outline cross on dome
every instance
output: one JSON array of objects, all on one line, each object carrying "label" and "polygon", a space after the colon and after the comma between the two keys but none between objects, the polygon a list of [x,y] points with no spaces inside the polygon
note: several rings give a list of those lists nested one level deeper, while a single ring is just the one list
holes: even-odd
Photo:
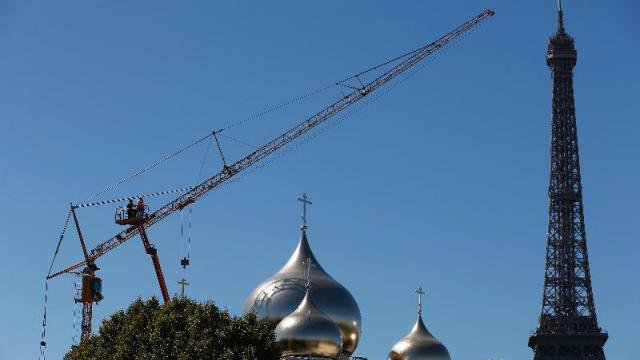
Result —
[{"label": "cross on dome", "polygon": [[421,286],[417,288],[415,291],[417,295],[418,293],[418,315],[421,316],[422,316],[423,312],[423,296],[426,294],[423,288]]},{"label": "cross on dome", "polygon": [[297,199],[298,201],[302,202],[303,206],[302,223],[302,227],[300,227],[304,230],[306,230],[307,226],[307,215],[306,217],[307,209],[307,205],[311,205],[313,203],[307,199],[309,198],[305,192],[302,196]]}]

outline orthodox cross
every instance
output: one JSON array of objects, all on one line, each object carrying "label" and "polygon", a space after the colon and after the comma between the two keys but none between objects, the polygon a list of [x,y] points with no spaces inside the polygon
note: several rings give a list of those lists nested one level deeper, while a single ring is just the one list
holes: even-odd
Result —
[{"label": "orthodox cross", "polygon": [[422,316],[423,310],[423,297],[425,294],[424,288],[420,287],[415,291],[417,295],[418,293],[418,312],[419,316]]},{"label": "orthodox cross", "polygon": [[177,282],[180,286],[181,284],[181,297],[184,298],[185,296],[185,287],[190,284],[186,279],[182,278],[181,280]]},{"label": "orthodox cross", "polygon": [[307,199],[309,198],[305,192],[302,196],[303,197],[298,198],[298,201],[302,202],[303,206],[302,225],[302,229],[306,229],[307,227],[307,218],[306,214],[307,210],[307,205],[311,205],[313,203]]}]

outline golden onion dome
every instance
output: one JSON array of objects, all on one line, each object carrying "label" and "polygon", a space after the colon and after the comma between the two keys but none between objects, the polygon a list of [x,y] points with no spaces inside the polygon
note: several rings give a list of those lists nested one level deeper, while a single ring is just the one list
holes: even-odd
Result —
[{"label": "golden onion dome", "polygon": [[305,296],[305,286],[307,282],[305,262],[310,261],[313,265],[310,270],[310,292],[319,309],[335,323],[340,330],[343,341],[343,353],[349,355],[354,352],[360,339],[361,317],[359,308],[355,300],[348,290],[330,276],[320,265],[316,259],[309,245],[306,233],[306,225],[303,225],[300,240],[293,254],[284,266],[270,278],[255,288],[245,301],[244,309],[245,313],[254,311],[259,318],[279,322],[290,314],[294,312]]},{"label": "golden onion dome", "polygon": [[282,357],[329,358],[338,358],[342,351],[343,342],[340,329],[333,321],[318,308],[308,290],[302,301],[294,312],[285,317],[275,328],[276,339],[280,344],[283,350]]},{"label": "golden onion dome", "polygon": [[419,295],[418,312],[418,318],[414,326],[408,334],[394,345],[388,356],[388,360],[450,360],[450,356],[447,348],[428,331],[423,321],[422,314],[422,299],[423,291],[420,287],[417,291]]}]

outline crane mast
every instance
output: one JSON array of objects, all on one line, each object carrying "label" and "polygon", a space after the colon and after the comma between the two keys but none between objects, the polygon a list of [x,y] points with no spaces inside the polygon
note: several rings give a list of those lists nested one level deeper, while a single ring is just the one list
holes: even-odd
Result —
[{"label": "crane mast", "polygon": [[[388,71],[361,87],[355,88],[351,92],[314,115],[268,142],[261,147],[232,164],[224,167],[222,171],[197,185],[190,190],[161,207],[149,215],[144,224],[145,228],[149,228],[173,213],[190,205],[209,192],[224,183],[232,177],[260,161],[357,102],[386,84],[450,42],[491,16],[496,14],[491,10],[486,10],[435,41],[414,51],[404,60]],[[89,252],[87,259],[50,275],[48,279],[67,273],[94,261],[140,233],[140,226],[131,226],[99,244]]]}]

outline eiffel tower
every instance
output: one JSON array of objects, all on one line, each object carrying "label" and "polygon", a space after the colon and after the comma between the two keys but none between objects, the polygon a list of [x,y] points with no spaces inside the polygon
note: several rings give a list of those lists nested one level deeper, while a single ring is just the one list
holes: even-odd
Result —
[{"label": "eiffel tower", "polygon": [[584,221],[581,179],[573,88],[573,69],[577,61],[577,54],[572,37],[565,32],[562,5],[558,0],[558,27],[556,33],[550,36],[547,55],[547,64],[551,70],[553,81],[552,115],[551,166],[549,193],[549,218],[542,308],[538,326],[529,339],[529,346],[534,350],[534,360],[561,360],[605,359],[603,347],[609,335],[598,326],[593,296],[587,252]]}]

